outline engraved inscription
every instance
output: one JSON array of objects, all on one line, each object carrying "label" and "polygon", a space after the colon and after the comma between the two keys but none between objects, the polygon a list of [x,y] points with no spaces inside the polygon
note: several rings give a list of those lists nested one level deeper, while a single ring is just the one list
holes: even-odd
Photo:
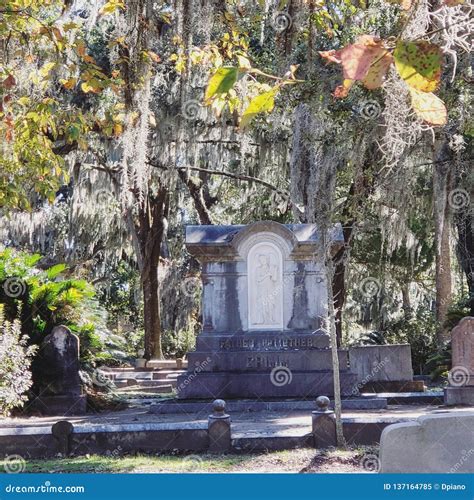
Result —
[{"label": "engraved inscription", "polygon": [[287,348],[289,349],[310,348],[317,347],[312,338],[304,338],[300,339],[296,338],[288,338],[284,339],[278,338],[268,338],[250,339],[230,339],[220,340],[219,347],[221,350],[244,349],[283,349]]},{"label": "engraved inscription", "polygon": [[284,366],[288,367],[288,360],[280,358],[280,356],[253,356],[247,358],[247,368],[272,368],[278,366]]}]

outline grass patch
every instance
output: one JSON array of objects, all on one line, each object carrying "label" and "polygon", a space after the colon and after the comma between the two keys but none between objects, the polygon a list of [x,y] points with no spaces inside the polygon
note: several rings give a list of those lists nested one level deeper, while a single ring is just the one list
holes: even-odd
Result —
[{"label": "grass patch", "polygon": [[[346,450],[331,449],[325,450],[317,450],[309,448],[271,452],[249,453],[238,455],[231,454],[221,455],[216,455],[205,453],[199,454],[121,455],[115,455],[105,456],[95,455],[37,460],[28,460],[25,464],[25,472],[30,473],[210,473],[243,472],[278,472],[283,473],[312,472],[364,472],[364,457],[376,456],[378,452],[377,447],[353,447]],[[0,460],[0,473],[9,468],[6,460]]]},{"label": "grass patch", "polygon": [[[96,455],[38,460],[27,460],[25,472],[30,473],[122,473],[145,472],[174,472],[178,473],[195,472],[207,472],[228,471],[252,457],[244,455],[224,455],[220,456],[203,454],[204,455],[195,455],[175,456],[171,455],[161,456],[140,455],[132,456],[102,456]],[[1,473],[7,466],[7,461],[0,460]]]}]

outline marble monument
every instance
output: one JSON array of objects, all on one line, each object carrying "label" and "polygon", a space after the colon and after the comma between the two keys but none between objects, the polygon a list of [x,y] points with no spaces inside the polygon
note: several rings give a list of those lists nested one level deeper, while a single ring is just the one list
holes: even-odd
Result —
[{"label": "marble monument", "polygon": [[452,366],[448,377],[449,385],[445,390],[445,404],[450,405],[463,405],[474,406],[474,317],[464,317],[451,332],[452,346]]},{"label": "marble monument", "polygon": [[[319,248],[320,235],[316,226],[312,224],[287,225],[263,221],[244,226],[187,226],[186,231],[186,248],[202,264],[202,333],[197,337],[196,351],[188,353],[188,372],[178,378],[178,397],[183,398],[212,398],[313,397],[323,395],[332,396],[333,390],[329,338],[325,329],[327,314],[327,285]],[[358,378],[348,370],[348,353],[340,349],[341,381],[343,394],[353,395]],[[331,230],[330,239],[334,252],[343,244],[342,228],[337,224]]]}]

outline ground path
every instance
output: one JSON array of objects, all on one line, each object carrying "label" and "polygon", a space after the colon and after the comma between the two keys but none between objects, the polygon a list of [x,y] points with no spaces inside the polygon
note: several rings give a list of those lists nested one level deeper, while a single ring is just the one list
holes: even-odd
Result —
[{"label": "ground path", "polygon": [[[37,416],[0,419],[0,430],[15,429],[37,427],[50,427],[59,420],[68,420],[76,426],[102,424],[157,423],[202,422],[207,421],[207,416],[202,414],[153,414],[148,412],[148,407],[137,406],[119,411],[106,411],[99,413],[82,416],[56,417],[41,417]],[[237,414],[231,414],[232,422],[232,437],[250,437],[274,435],[287,436],[300,436],[311,432],[311,411],[274,411],[248,412]],[[343,419],[359,419],[365,422],[389,419],[395,421],[411,420],[435,412],[447,412],[465,411],[465,408],[450,408],[422,405],[391,405],[385,410],[352,410],[343,412]]]}]

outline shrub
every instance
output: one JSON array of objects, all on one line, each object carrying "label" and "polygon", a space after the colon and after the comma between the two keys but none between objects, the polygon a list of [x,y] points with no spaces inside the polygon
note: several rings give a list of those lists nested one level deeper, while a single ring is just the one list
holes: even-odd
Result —
[{"label": "shrub", "polygon": [[[434,356],[438,351],[436,336],[437,323],[432,312],[423,308],[419,308],[415,314],[407,318],[404,318],[388,323],[383,331],[378,331],[366,333],[359,339],[358,343],[364,345],[377,345],[407,343],[411,346],[413,368],[415,373],[422,374],[434,371],[433,363],[435,360]],[[431,367],[427,368],[428,359]]]},{"label": "shrub", "polygon": [[181,358],[185,356],[187,352],[194,350],[196,341],[194,331],[191,329],[174,331],[168,330],[164,331],[162,337],[162,347],[164,355],[168,358]]},{"label": "shrub", "polygon": [[11,322],[4,320],[4,314],[3,307],[0,303],[0,415],[8,415],[12,409],[22,407],[27,399],[26,393],[32,385],[32,380],[30,367],[32,359],[36,351],[37,346],[27,346],[27,337],[21,334],[21,324],[19,320],[15,320]]}]

